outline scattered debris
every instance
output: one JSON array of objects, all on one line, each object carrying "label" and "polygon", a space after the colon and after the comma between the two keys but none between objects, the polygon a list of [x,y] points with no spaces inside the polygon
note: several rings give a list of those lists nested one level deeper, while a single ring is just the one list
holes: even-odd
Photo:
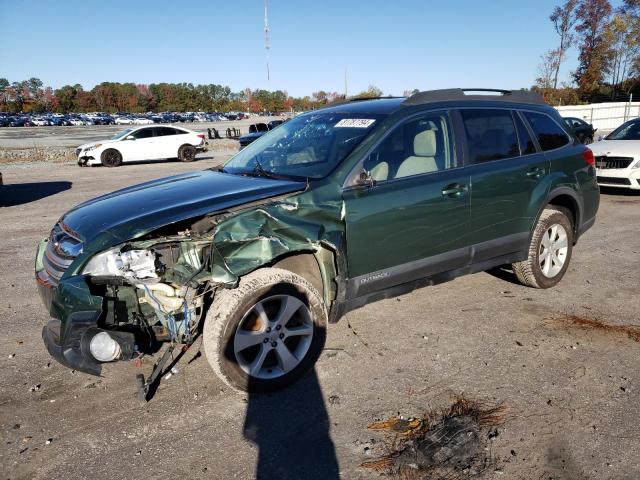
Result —
[{"label": "scattered debris", "polygon": [[11,354],[10,355],[9,353],[8,358],[11,359],[15,357],[15,354],[13,353]]},{"label": "scattered debris", "polygon": [[625,334],[631,339],[637,342],[640,342],[640,326],[632,325],[614,325],[606,323],[596,318],[592,318],[569,314],[564,314],[551,317],[552,319],[557,320],[586,329],[591,329],[616,334]]},{"label": "scattered debris", "polygon": [[41,384],[34,384],[30,389],[31,392],[35,392],[41,389]]},{"label": "scattered debris", "polygon": [[340,404],[340,399],[338,395],[332,395],[328,397],[328,401],[331,405],[335,405]]},{"label": "scattered debris", "polygon": [[432,479],[451,479],[478,475],[490,466],[494,467],[486,443],[488,439],[498,436],[497,428],[487,431],[488,427],[496,427],[503,422],[506,409],[504,405],[490,406],[482,402],[457,397],[449,409],[425,414],[422,418],[407,418],[400,416],[393,416],[386,420],[371,424],[368,428],[375,431],[385,432],[390,435],[389,453],[374,460],[362,462],[361,467],[405,479],[427,478]]},{"label": "scattered debris", "polygon": [[50,445],[53,441],[53,438],[48,438],[50,439],[47,439],[45,443],[46,445]]}]

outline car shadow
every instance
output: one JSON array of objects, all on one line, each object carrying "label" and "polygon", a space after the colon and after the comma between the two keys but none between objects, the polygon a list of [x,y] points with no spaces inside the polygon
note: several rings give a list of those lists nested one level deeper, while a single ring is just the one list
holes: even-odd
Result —
[{"label": "car shadow", "polygon": [[330,436],[330,422],[315,369],[291,387],[271,394],[249,394],[244,427],[244,436],[258,447],[258,458],[255,478],[260,480],[265,479],[293,480],[303,479],[310,480],[328,480],[339,479],[339,468],[333,442]]},{"label": "car shadow", "polygon": [[12,184],[0,186],[0,207],[5,207],[21,205],[42,199],[59,193],[68,190],[72,187],[72,182],[66,181],[56,181],[52,182],[41,182],[17,184]]},{"label": "car shadow", "polygon": [[490,269],[485,271],[486,273],[506,282],[518,285],[522,285],[518,280],[516,276],[513,272],[510,266],[504,265]]}]

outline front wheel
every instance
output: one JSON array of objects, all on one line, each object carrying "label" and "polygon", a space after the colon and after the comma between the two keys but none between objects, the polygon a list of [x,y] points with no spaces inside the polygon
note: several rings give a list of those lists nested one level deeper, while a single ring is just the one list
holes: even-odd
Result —
[{"label": "front wheel", "polygon": [[266,392],[281,389],[293,383],[312,369],[324,346],[326,336],[327,314],[320,294],[309,282],[297,274],[277,268],[264,268],[251,273],[241,279],[238,288],[218,291],[206,317],[203,332],[204,349],[208,360],[215,373],[227,384],[236,390],[252,392]]},{"label": "front wheel", "polygon": [[113,149],[107,149],[102,153],[101,158],[101,162],[104,166],[109,167],[119,167],[122,163],[122,155],[117,150]]},{"label": "front wheel", "polygon": [[184,145],[180,147],[178,153],[178,157],[181,161],[186,162],[190,162],[194,161],[196,153],[195,147],[188,145]]},{"label": "front wheel", "polygon": [[573,227],[569,217],[569,213],[566,209],[548,206],[543,211],[539,218],[532,236],[527,259],[523,261],[512,264],[513,271],[520,282],[525,285],[536,288],[549,288],[555,286],[562,278],[566,272],[572,255],[573,239]]}]

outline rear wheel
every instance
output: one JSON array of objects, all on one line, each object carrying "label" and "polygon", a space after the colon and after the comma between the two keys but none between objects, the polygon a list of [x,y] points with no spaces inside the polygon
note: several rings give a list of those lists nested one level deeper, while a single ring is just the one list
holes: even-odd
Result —
[{"label": "rear wheel", "polygon": [[520,282],[525,285],[536,288],[549,288],[555,286],[562,278],[566,272],[571,258],[573,243],[573,227],[567,210],[562,208],[548,206],[541,214],[532,236],[527,260],[512,264],[513,271]]},{"label": "rear wheel", "polygon": [[320,294],[307,280],[291,272],[275,268],[265,268],[253,272],[240,280],[239,286],[235,289],[222,290],[217,293],[206,318],[203,333],[204,348],[208,360],[213,369],[222,380],[234,389],[252,392],[264,392],[276,390],[290,385],[312,369],[324,346],[326,333],[327,315]]},{"label": "rear wheel", "polygon": [[181,161],[186,162],[191,162],[195,160],[196,150],[194,146],[188,145],[184,145],[180,147],[178,153],[178,157]]},{"label": "rear wheel", "polygon": [[121,153],[114,149],[107,149],[102,153],[101,158],[101,162],[104,166],[112,168],[113,167],[119,167],[122,163],[122,158]]}]

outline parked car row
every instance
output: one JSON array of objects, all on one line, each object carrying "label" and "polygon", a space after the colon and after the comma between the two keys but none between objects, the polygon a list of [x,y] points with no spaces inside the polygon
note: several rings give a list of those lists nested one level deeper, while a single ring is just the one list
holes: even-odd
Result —
[{"label": "parked car row", "polygon": [[31,113],[9,114],[5,112],[0,112],[0,127],[56,126],[106,125],[140,125],[164,123],[221,122],[221,121],[246,119],[258,115],[239,112],[230,112],[223,114],[216,112],[164,112],[158,113],[150,112],[142,114],[124,113],[113,114],[102,112],[98,112],[83,114],[70,113],[66,114],[54,113],[33,114]]}]

